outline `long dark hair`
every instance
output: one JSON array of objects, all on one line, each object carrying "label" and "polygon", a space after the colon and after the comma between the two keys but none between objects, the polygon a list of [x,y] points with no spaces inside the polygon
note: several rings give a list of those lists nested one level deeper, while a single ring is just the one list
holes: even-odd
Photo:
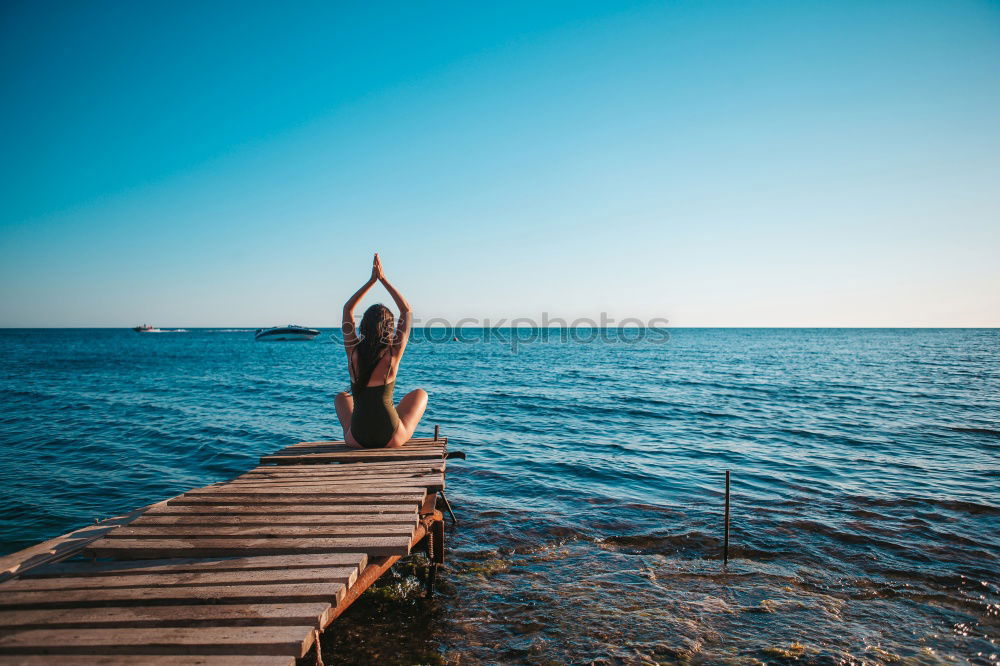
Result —
[{"label": "long dark hair", "polygon": [[367,386],[374,368],[386,353],[390,353],[394,329],[394,318],[392,312],[385,306],[381,304],[374,304],[365,311],[358,329],[359,344],[356,348],[356,376],[355,383],[362,387]]}]

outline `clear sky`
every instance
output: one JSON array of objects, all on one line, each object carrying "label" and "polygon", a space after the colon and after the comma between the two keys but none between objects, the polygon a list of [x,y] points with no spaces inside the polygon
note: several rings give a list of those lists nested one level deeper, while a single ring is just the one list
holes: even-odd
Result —
[{"label": "clear sky", "polygon": [[343,300],[367,277],[373,250],[422,318],[578,316],[667,317],[676,325],[1000,325],[1000,4],[993,1],[584,2],[284,3],[261,2],[8,2],[0,3],[0,326],[258,326],[289,323],[336,325]]}]

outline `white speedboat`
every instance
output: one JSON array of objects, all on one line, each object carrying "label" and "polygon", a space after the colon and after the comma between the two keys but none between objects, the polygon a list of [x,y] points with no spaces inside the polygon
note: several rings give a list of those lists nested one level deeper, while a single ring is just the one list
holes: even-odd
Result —
[{"label": "white speedboat", "polygon": [[275,327],[264,329],[257,329],[255,336],[255,340],[259,341],[302,340],[311,340],[319,335],[320,331],[296,325],[289,325],[281,327]]},{"label": "white speedboat", "polygon": [[139,333],[156,333],[161,332],[161,329],[152,326],[147,324],[143,324],[132,328],[133,331]]}]

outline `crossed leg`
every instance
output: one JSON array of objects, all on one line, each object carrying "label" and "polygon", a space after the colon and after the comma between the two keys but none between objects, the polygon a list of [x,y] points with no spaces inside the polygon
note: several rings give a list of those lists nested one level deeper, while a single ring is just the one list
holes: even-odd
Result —
[{"label": "crossed leg", "polygon": [[426,409],[428,401],[428,395],[426,391],[418,388],[406,394],[399,403],[396,409],[400,422],[392,438],[385,448],[397,448],[403,446],[412,436]]}]

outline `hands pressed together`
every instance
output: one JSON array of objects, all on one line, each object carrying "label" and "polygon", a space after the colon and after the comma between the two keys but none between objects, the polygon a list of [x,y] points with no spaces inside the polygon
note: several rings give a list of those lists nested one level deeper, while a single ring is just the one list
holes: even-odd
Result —
[{"label": "hands pressed together", "polygon": [[399,310],[399,319],[398,324],[401,332],[398,337],[403,340],[400,350],[404,346],[409,331],[411,307],[405,298],[386,278],[379,255],[376,253],[373,260],[371,276],[346,302],[343,309],[343,324],[345,335],[345,343],[349,348],[358,341],[353,333],[354,321],[354,309],[361,300],[377,282],[381,282],[389,293]]},{"label": "hands pressed together", "polygon": [[377,281],[385,281],[385,277],[379,255],[377,253],[374,255],[371,279],[372,284]]}]

